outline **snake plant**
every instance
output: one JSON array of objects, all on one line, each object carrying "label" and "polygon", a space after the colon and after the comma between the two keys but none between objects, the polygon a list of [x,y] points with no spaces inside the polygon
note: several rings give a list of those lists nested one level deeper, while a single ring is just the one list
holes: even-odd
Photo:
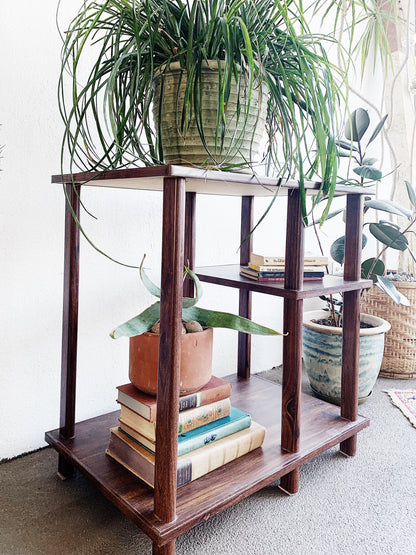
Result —
[{"label": "snake plant", "polygon": [[[267,327],[261,325],[240,316],[229,313],[205,309],[195,306],[202,296],[202,287],[200,281],[194,272],[188,268],[185,268],[185,277],[188,273],[195,283],[195,298],[184,297],[182,301],[182,319],[188,321],[196,321],[200,323],[202,327],[215,327],[232,329],[246,333],[262,335],[281,335],[279,332]],[[143,312],[121,325],[111,332],[110,336],[115,339],[124,336],[129,337],[140,335],[149,330],[160,318],[160,301],[157,301],[146,309]],[[144,257],[139,268],[140,277],[144,285],[151,294],[160,299],[161,293],[160,288],[149,279],[143,268]]]},{"label": "snake plant", "polygon": [[[154,79],[161,67],[175,61],[185,70],[186,87],[181,132],[185,133],[192,115],[198,122],[200,109],[198,103],[202,64],[208,60],[216,60],[226,68],[219,76],[217,127],[219,136],[224,133],[225,115],[232,82],[237,79],[238,68],[242,68],[249,80],[249,99],[259,94],[257,87],[267,87],[269,94],[267,110],[267,138],[263,165],[266,172],[276,177],[299,179],[302,196],[303,218],[307,217],[304,183],[307,178],[319,179],[322,184],[319,196],[327,198],[330,204],[336,183],[338,163],[335,131],[337,127],[337,108],[340,96],[338,71],[328,60],[323,44],[336,41],[333,37],[311,34],[301,2],[275,0],[108,0],[86,2],[63,35],[64,39],[59,87],[59,104],[65,127],[62,148],[62,166],[69,159],[71,173],[75,167],[82,170],[105,170],[131,166],[158,165],[163,163],[163,149],[156,134],[152,114],[154,94]],[[244,129],[247,119],[245,110],[250,101],[239,105],[238,113]],[[204,143],[204,129],[199,125],[200,137]]]}]

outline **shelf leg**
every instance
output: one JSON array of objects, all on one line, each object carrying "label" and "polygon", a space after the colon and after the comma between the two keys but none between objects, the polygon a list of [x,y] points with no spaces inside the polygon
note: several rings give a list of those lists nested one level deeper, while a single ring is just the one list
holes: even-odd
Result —
[{"label": "shelf leg", "polygon": [[[196,233],[196,192],[185,192],[185,226],[184,249],[184,263],[193,271],[195,267]],[[194,283],[190,276],[187,276],[184,282],[183,289],[183,295],[186,297],[194,297]]]},{"label": "shelf leg", "polygon": [[172,541],[162,546],[159,546],[154,543],[153,544],[152,555],[175,555],[175,540]]},{"label": "shelf leg", "polygon": [[280,479],[279,488],[285,493],[289,495],[293,495],[297,493],[299,489],[299,467],[291,472],[285,475]]},{"label": "shelf leg", "polygon": [[[303,301],[298,299],[284,299],[284,330],[286,334],[283,339],[283,361],[281,445],[283,450],[294,453],[299,450],[300,438],[301,398],[302,364],[302,331]],[[301,215],[301,203],[300,192],[296,190],[291,192],[288,197],[287,222],[286,226],[285,279],[285,288],[301,290],[303,282],[304,248],[304,227]],[[299,476],[298,469],[294,470],[281,478],[280,488],[291,494],[297,493],[299,486]]]},{"label": "shelf leg", "polygon": [[[80,186],[75,187],[71,184],[66,184],[67,201],[65,212],[64,280],[63,303],[62,351],[61,366],[60,430],[60,437],[67,439],[73,437],[75,425],[75,406],[78,323],[79,277],[79,230],[68,205],[69,202],[75,215],[79,220],[80,194]],[[59,454],[58,473],[62,478],[70,478],[73,473],[73,467],[63,456]]]},{"label": "shelf leg", "polygon": [[[242,196],[241,215],[240,252],[240,265],[247,265],[249,261],[249,256],[252,251],[253,241],[250,233],[253,227],[253,218],[254,196]],[[238,332],[238,358],[237,373],[240,378],[250,378],[251,354],[251,335]],[[251,320],[252,295],[251,291],[239,289],[239,315]]]},{"label": "shelf leg", "polygon": [[[358,408],[359,345],[360,311],[360,291],[344,292],[343,330],[342,372],[341,381],[341,417],[353,421],[357,420]],[[361,273],[362,228],[363,214],[363,195],[348,195],[347,200],[345,244],[344,280],[359,280]],[[342,452],[349,456],[355,455],[356,451],[357,438],[356,434],[339,444]]]},{"label": "shelf leg", "polygon": [[182,327],[181,316],[182,306],[184,247],[185,180],[181,178],[164,178],[163,199],[162,262],[161,273],[160,326],[159,358],[157,400],[156,445],[154,503],[154,514],[163,522],[172,522],[176,516],[177,462],[177,444],[178,422],[180,365]]}]

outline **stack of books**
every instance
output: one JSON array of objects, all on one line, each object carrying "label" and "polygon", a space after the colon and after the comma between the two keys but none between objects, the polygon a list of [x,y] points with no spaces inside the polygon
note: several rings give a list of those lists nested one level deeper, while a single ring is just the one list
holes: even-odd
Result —
[{"label": "stack of books", "polygon": [[[263,282],[283,282],[285,277],[285,257],[265,256],[251,253],[248,266],[241,266],[240,275],[247,278]],[[303,280],[322,280],[326,272],[326,267],[328,264],[328,258],[324,256],[309,256],[304,258],[304,265]]]},{"label": "stack of books", "polygon": [[[261,446],[265,435],[265,429],[251,419],[250,415],[232,406],[230,401],[231,384],[223,379],[213,376],[208,384],[196,393],[180,397],[179,406],[177,483],[181,486]],[[156,437],[156,428],[157,410],[156,397],[143,393],[132,384],[128,383],[117,387],[118,393],[117,399],[121,409],[118,427],[111,428],[109,445],[106,453],[153,488],[154,486],[155,454],[157,450]]]}]

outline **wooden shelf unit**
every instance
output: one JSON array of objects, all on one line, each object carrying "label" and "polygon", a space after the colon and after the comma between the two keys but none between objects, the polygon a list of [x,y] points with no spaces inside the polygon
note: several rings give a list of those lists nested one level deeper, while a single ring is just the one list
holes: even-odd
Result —
[{"label": "wooden shelf unit", "polygon": [[[361,289],[370,286],[371,282],[360,279],[361,230],[362,226],[362,191],[356,188],[340,187],[336,194],[347,194],[346,245],[344,279],[329,277],[322,282],[302,282],[304,228],[300,216],[300,193],[297,183],[249,175],[201,170],[185,167],[163,166],[159,167],[109,171],[104,174],[84,173],[73,176],[53,176],[52,182],[64,184],[73,213],[79,214],[79,193],[83,186],[105,186],[144,190],[159,190],[163,192],[162,269],[161,282],[161,327],[166,339],[160,346],[159,358],[156,475],[155,490],[150,488],[105,454],[109,439],[109,428],[117,422],[118,411],[75,424],[75,398],[79,272],[79,232],[68,205],[65,218],[64,304],[61,383],[61,416],[59,429],[46,433],[46,441],[59,452],[59,474],[70,478],[75,467],[85,474],[110,500],[152,539],[154,555],[174,554],[176,538],[194,526],[280,478],[280,487],[289,493],[297,492],[299,467],[307,461],[338,444],[346,455],[355,454],[357,433],[370,423],[358,414],[359,293]],[[181,307],[182,294],[192,295],[192,281],[181,283],[184,258],[194,269],[195,251],[195,212],[196,194],[238,195],[242,198],[241,221],[241,237],[245,238],[252,225],[254,196],[273,195],[277,191],[288,196],[288,212],[286,232],[286,278],[284,284],[261,284],[239,276],[239,266],[234,265],[196,269],[201,281],[239,288],[239,311],[242,316],[251,317],[251,291],[284,297],[283,379],[281,386],[250,375],[250,336],[239,334],[237,374],[227,376],[233,387],[232,404],[248,413],[268,430],[262,447],[180,488],[176,489],[176,465]],[[343,290],[345,303],[341,408],[301,393],[302,299]],[[240,264],[246,264],[251,247],[250,239],[241,249]],[[310,182],[305,187],[313,194],[319,187],[319,183]]]}]

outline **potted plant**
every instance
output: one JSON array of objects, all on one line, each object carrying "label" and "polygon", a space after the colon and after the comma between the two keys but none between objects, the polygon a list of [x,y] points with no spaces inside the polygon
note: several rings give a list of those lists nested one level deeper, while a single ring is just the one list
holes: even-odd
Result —
[{"label": "potted plant", "polygon": [[[339,403],[341,382],[342,320],[343,299],[331,297],[320,297],[327,302],[327,309],[309,312],[304,314],[303,355],[306,369],[312,388],[317,395]],[[398,305],[409,306],[409,301],[385,275],[385,265],[381,257],[387,249],[402,251],[407,249],[413,258],[406,236],[416,219],[415,213],[392,201],[373,199],[367,196],[364,203],[364,211],[376,210],[408,218],[408,223],[403,229],[393,222],[384,220],[374,222],[364,221],[364,232],[368,230],[383,246],[377,255],[363,261],[361,265],[361,277],[371,279],[384,295]],[[386,120],[384,117],[374,130],[364,145],[363,138],[369,130],[370,119],[366,110],[360,108],[351,114],[351,119],[345,127],[345,139],[339,142],[340,152],[346,156],[351,152],[357,164],[353,171],[357,177],[355,182],[362,186],[366,186],[382,178],[382,172],[375,167],[376,159],[367,157],[367,148],[379,134]],[[359,385],[359,399],[364,400],[371,392],[380,370],[384,348],[384,335],[390,328],[390,323],[372,311],[372,315],[361,313]],[[331,244],[330,253],[334,261],[341,265],[344,261],[344,251],[345,237],[341,236]],[[411,185],[407,183],[410,202],[415,202],[415,194]],[[367,242],[367,237],[363,232],[363,248]],[[352,183],[352,179],[344,181]]]},{"label": "potted plant", "polygon": [[[184,297],[182,301],[182,311],[183,329],[181,349],[180,388],[180,394],[191,393],[200,389],[210,380],[212,369],[212,328],[217,327],[234,329],[241,332],[264,335],[279,335],[276,331],[234,314],[205,309],[195,306],[202,296],[202,288],[199,279],[189,268],[185,268],[184,278],[188,273],[195,282],[195,298]],[[118,327],[110,334],[114,339],[125,336],[130,338],[129,362],[129,379],[136,387],[149,394],[155,395],[157,390],[157,374],[158,366],[160,301],[157,301],[138,315]],[[143,268],[144,257],[138,271],[143,283],[150,293],[160,299],[160,288],[149,279]]]},{"label": "potted plant", "polygon": [[[318,177],[322,181],[321,192],[331,200],[337,177],[337,150],[334,133],[340,94],[338,70],[328,60],[323,45],[325,41],[335,42],[335,38],[312,35],[305,15],[295,2],[236,0],[196,0],[190,3],[179,0],[107,0],[86,3],[65,32],[59,90],[60,109],[65,125],[62,152],[62,164],[69,157],[71,173],[75,166],[83,170],[104,170],[136,165],[153,165],[175,163],[227,170],[254,169],[259,160],[256,150],[263,133],[260,124],[266,126],[265,155],[260,159],[264,170],[276,176],[299,178],[302,193],[305,179]],[[199,157],[192,152],[197,143],[203,148]],[[179,154],[179,146],[186,146],[186,154]],[[174,119],[169,123],[165,118],[172,113]],[[303,215],[306,219],[306,206],[304,198]],[[175,145],[167,144],[172,137]]]}]

